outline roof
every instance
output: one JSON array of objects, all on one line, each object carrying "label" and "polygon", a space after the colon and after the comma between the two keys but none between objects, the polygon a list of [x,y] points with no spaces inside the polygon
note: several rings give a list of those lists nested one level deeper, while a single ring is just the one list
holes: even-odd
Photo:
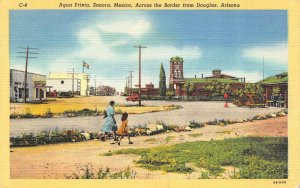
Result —
[{"label": "roof", "polygon": [[[270,84],[273,83],[287,83],[288,81],[288,74],[287,72],[283,72],[283,73],[268,77],[263,80],[259,81],[258,83]],[[278,78],[278,76],[283,76],[280,78]]]},{"label": "roof", "polygon": [[180,63],[184,62],[183,58],[179,57],[180,56],[177,56],[170,58],[171,63],[172,62],[176,61],[177,62],[182,62]]},{"label": "roof", "polygon": [[216,78],[227,77],[234,78],[238,79],[238,78],[230,75],[224,74],[217,74],[219,75],[215,75],[206,77],[207,78]]},{"label": "roof", "polygon": [[[46,75],[44,75],[36,73],[28,72],[27,70],[27,74],[32,74],[46,77]],[[10,69],[10,71],[24,72],[25,74],[25,71],[14,69]]]},{"label": "roof", "polygon": [[218,81],[222,83],[243,83],[237,80],[234,80],[226,78],[185,78],[185,81],[188,83],[204,83],[209,82]]}]

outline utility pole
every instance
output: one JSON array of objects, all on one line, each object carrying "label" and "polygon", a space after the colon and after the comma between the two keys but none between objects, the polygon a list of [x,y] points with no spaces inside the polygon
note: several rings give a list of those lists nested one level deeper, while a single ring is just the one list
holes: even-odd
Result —
[{"label": "utility pole", "polygon": [[[74,97],[75,90],[74,92],[75,88],[74,90],[75,78],[75,70],[76,69],[72,68],[72,72],[68,72],[67,74],[71,74],[72,76],[72,94]],[[76,86],[78,87],[78,85]],[[78,88],[76,89],[78,90]]]},{"label": "utility pole", "polygon": [[264,55],[263,58],[263,78],[262,83],[264,83]]},{"label": "utility pole", "polygon": [[72,70],[72,94],[74,97],[74,67]]},{"label": "utility pole", "polygon": [[148,48],[146,46],[138,45],[139,46],[134,46],[134,48],[138,48],[139,50],[139,106],[141,106],[141,49],[144,48]]},{"label": "utility pole", "polygon": [[96,75],[94,81],[95,87],[94,91],[95,91],[94,95],[96,96]]},{"label": "utility pole", "polygon": [[39,54],[35,52],[31,52],[28,50],[39,50],[36,48],[29,48],[28,46],[25,48],[21,48],[21,47],[19,48],[27,50],[24,52],[25,51],[21,52],[16,52],[19,53],[23,53],[24,55],[24,53],[27,55],[23,56],[19,56],[17,57],[24,58],[26,59],[25,66],[25,70],[24,85],[24,103],[26,103],[26,96],[27,90],[26,92],[27,86],[27,75],[28,63],[28,59],[31,58],[38,58],[36,57],[30,57],[29,54]]},{"label": "utility pole", "polygon": [[130,95],[132,92],[132,72],[135,72],[133,71],[129,71],[130,73]]},{"label": "utility pole", "polygon": [[125,91],[127,91],[127,93],[126,93],[128,96],[128,79],[127,81],[128,77],[126,77],[126,85],[125,83],[126,87],[125,85]]},{"label": "utility pole", "polygon": [[127,84],[128,88],[127,86],[127,92],[130,97],[130,77],[128,75],[127,80]]}]

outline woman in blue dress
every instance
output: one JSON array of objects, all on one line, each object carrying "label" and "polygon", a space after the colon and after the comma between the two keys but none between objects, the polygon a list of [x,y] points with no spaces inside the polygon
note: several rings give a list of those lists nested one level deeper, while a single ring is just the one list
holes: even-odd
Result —
[{"label": "woman in blue dress", "polygon": [[107,135],[109,133],[114,132],[115,140],[117,140],[116,135],[117,127],[115,117],[114,118],[115,112],[114,107],[115,103],[114,101],[110,101],[110,103],[106,110],[106,113],[104,119],[105,117],[105,121],[103,125],[101,130]]}]

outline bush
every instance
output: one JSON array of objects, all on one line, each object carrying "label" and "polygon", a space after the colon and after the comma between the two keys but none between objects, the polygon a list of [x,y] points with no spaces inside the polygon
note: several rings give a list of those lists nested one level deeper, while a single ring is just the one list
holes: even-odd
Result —
[{"label": "bush", "polygon": [[132,170],[128,167],[124,170],[120,171],[116,173],[112,173],[108,167],[104,170],[101,168],[97,169],[99,170],[97,171],[94,170],[92,165],[91,164],[87,164],[82,168],[78,168],[78,172],[76,173],[74,173],[70,176],[66,176],[67,179],[134,179],[136,175],[136,172]]},{"label": "bush", "polygon": [[204,124],[202,123],[200,123],[194,120],[192,120],[191,122],[190,120],[189,127],[193,128],[197,128],[204,127]]},{"label": "bush", "polygon": [[[20,136],[10,138],[11,146],[14,147],[35,146],[39,145],[52,144],[66,142],[78,142],[86,140],[84,136],[77,130],[71,130],[61,131],[58,129],[53,130],[55,131],[48,131],[46,130],[36,134],[30,133],[24,133]],[[94,139],[97,133],[92,133]],[[89,138],[92,139],[92,137]]]}]

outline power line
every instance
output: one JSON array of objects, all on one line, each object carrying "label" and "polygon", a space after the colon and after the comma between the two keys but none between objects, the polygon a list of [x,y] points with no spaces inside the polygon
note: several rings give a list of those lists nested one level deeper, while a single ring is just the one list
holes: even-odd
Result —
[{"label": "power line", "polygon": [[139,106],[141,106],[141,49],[144,48],[148,48],[146,46],[138,45],[139,46],[134,46],[134,48],[138,48],[139,50]]},{"label": "power line", "polygon": [[25,64],[25,70],[24,85],[24,103],[26,103],[26,98],[27,90],[26,92],[27,86],[27,74],[28,64],[28,60],[31,58],[39,58],[37,57],[30,57],[29,54],[40,54],[36,52],[31,52],[28,50],[40,50],[37,48],[30,48],[27,46],[26,48],[22,47],[18,47],[18,48],[27,50],[25,51],[26,52],[22,51],[16,53],[22,53],[27,55],[25,56],[16,56],[20,58],[24,58],[26,59]]}]

